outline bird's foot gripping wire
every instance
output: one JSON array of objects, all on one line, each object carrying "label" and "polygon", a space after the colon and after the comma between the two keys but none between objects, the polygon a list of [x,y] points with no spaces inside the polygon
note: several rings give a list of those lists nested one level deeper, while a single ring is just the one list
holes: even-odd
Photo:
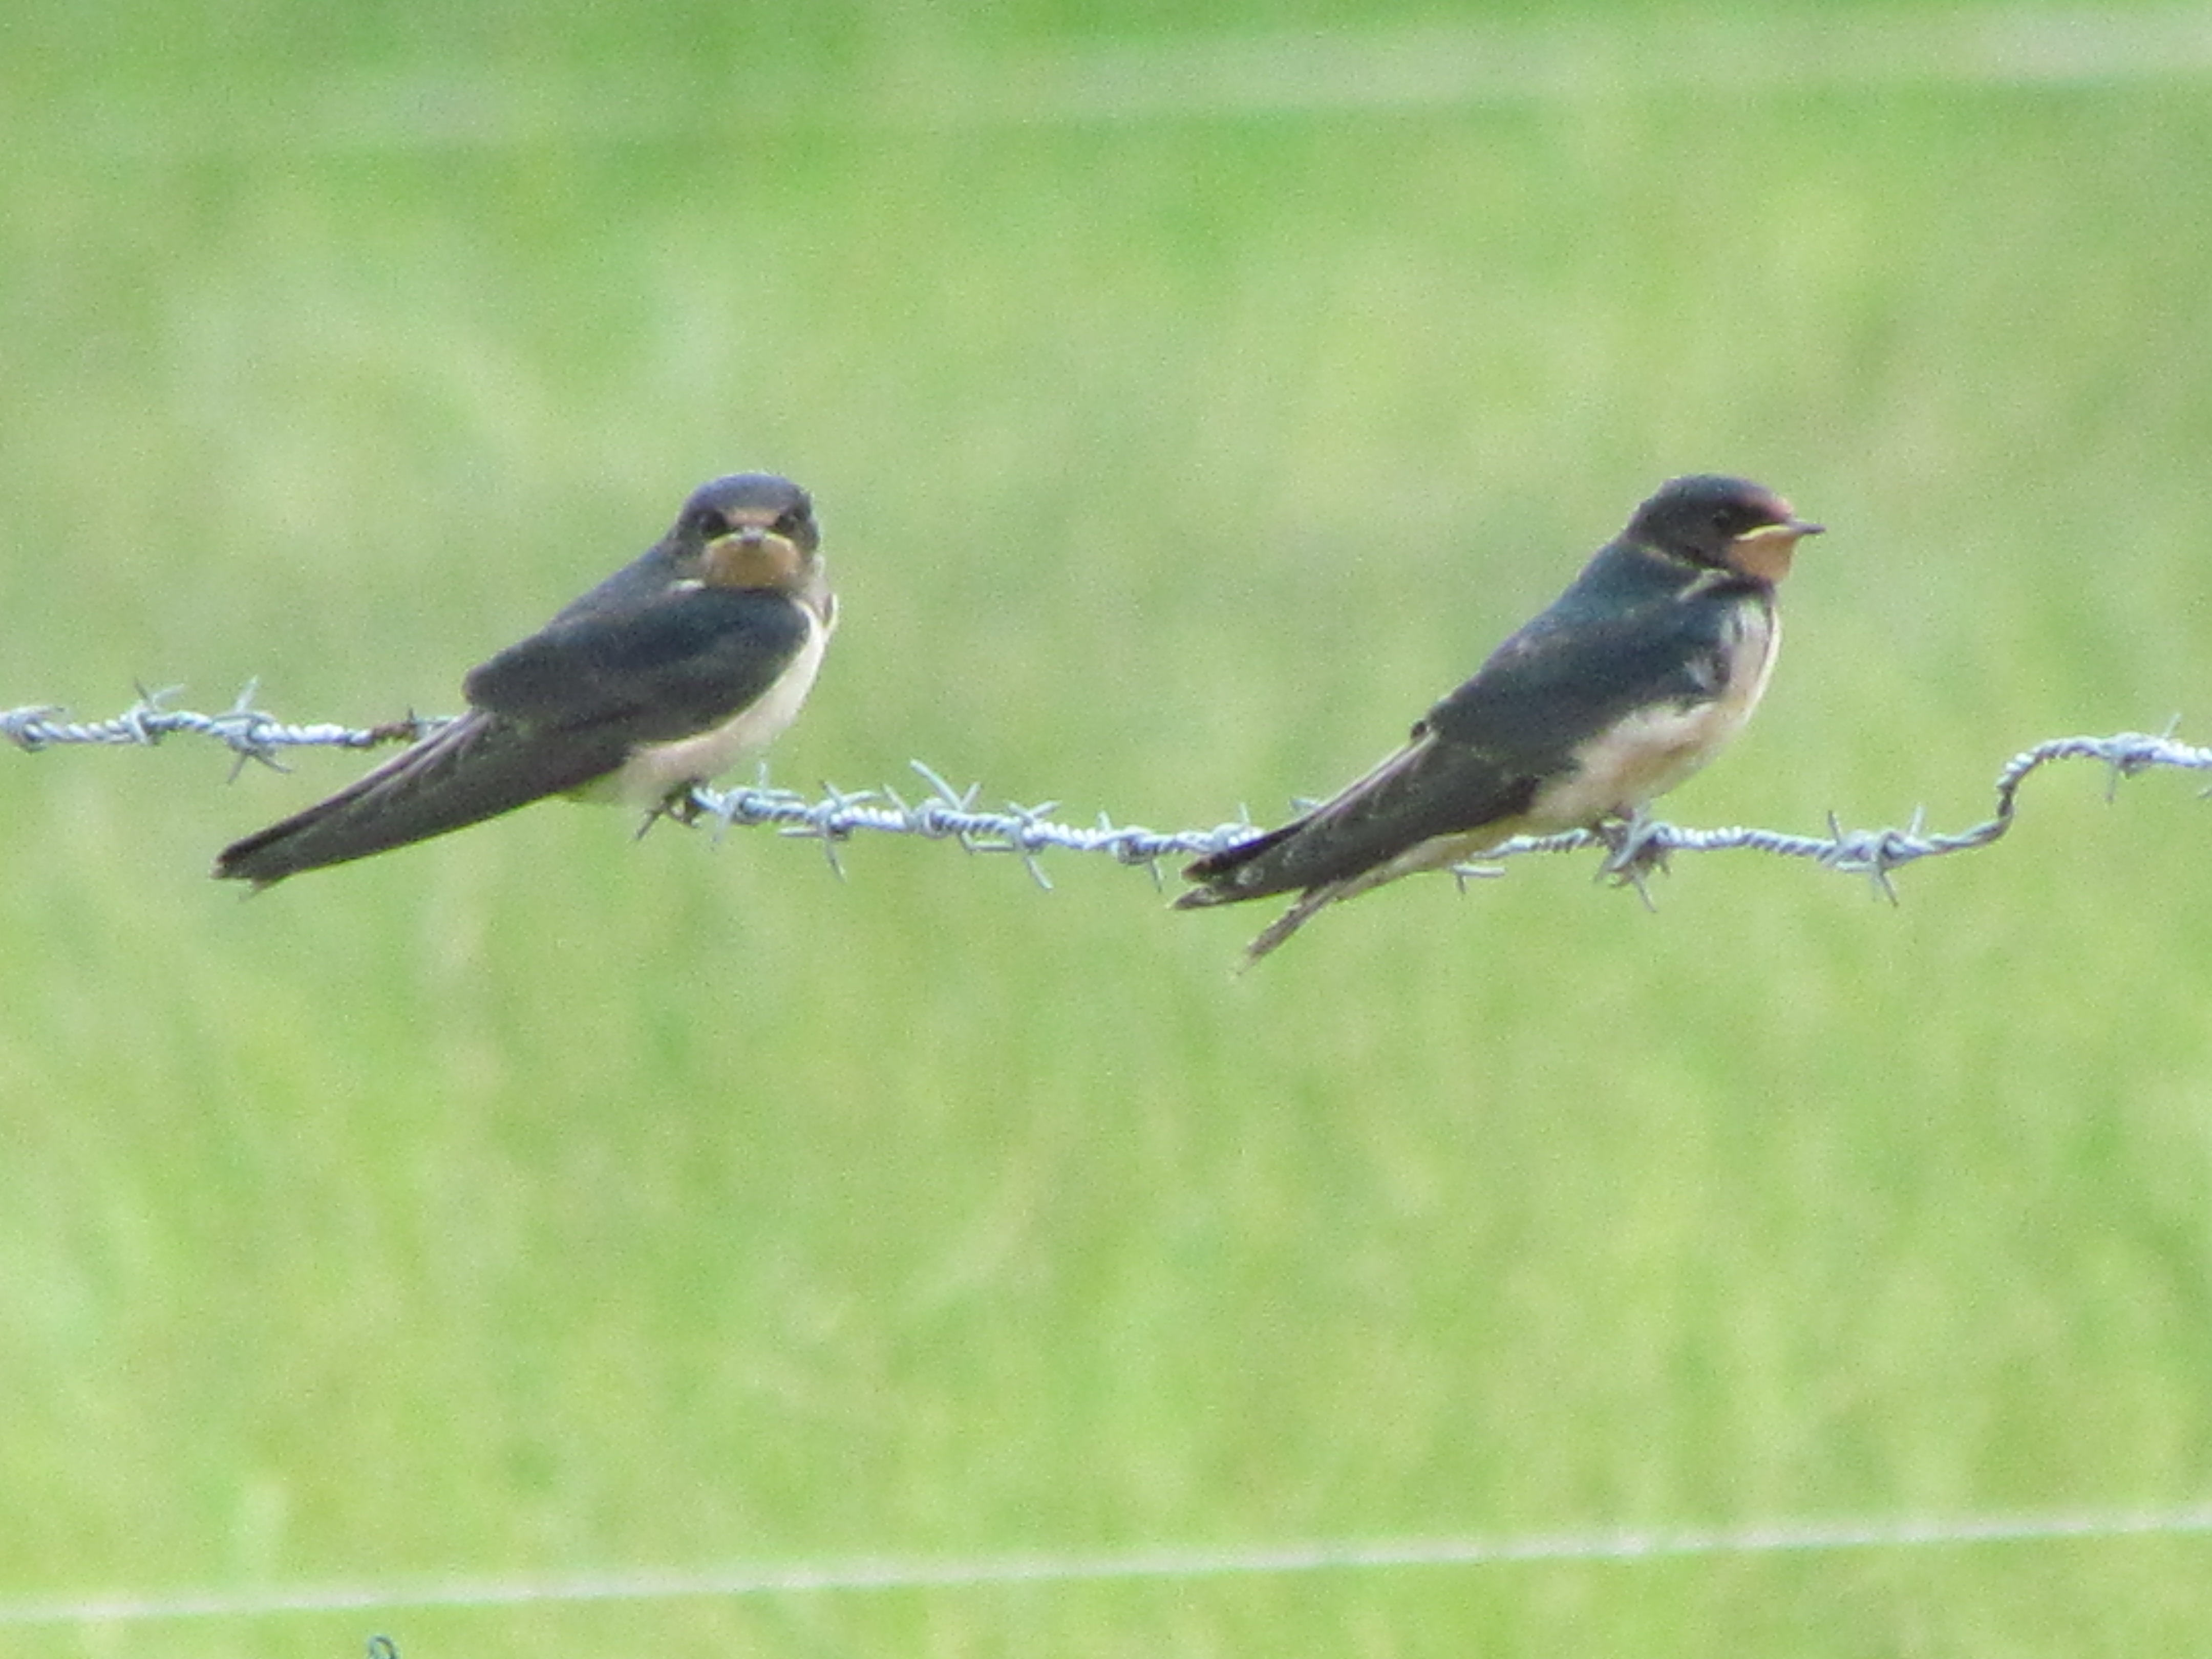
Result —
[{"label": "bird's foot gripping wire", "polygon": [[1668,872],[1670,845],[1662,832],[1663,826],[1640,806],[1628,818],[1610,818],[1593,827],[1592,832],[1609,850],[1600,867],[1598,878],[1613,885],[1632,887],[1647,910],[1656,910],[1647,884],[1650,875]]},{"label": "bird's foot gripping wire", "polygon": [[710,811],[696,793],[696,786],[687,784],[671,793],[647,811],[633,838],[641,840],[659,821],[665,819],[685,827],[690,827]]}]

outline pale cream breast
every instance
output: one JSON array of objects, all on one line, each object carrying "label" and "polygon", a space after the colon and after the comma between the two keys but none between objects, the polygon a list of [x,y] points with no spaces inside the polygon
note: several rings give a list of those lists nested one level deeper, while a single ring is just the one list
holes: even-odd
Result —
[{"label": "pale cream breast", "polygon": [[675,791],[691,783],[719,775],[742,760],[764,749],[794,721],[818,673],[830,632],[811,606],[801,606],[807,623],[806,637],[788,666],[763,696],[722,725],[691,737],[640,747],[619,769],[580,793],[644,807],[657,805]]},{"label": "pale cream breast", "polygon": [[1579,750],[1577,768],[1540,788],[1526,818],[1540,833],[1586,825],[1608,817],[1626,817],[1686,780],[1725,747],[1747,721],[1765,692],[1778,653],[1780,635],[1779,616],[1771,603],[1738,607],[1723,642],[1725,665],[1716,696],[1688,705],[1664,703],[1623,720]]}]

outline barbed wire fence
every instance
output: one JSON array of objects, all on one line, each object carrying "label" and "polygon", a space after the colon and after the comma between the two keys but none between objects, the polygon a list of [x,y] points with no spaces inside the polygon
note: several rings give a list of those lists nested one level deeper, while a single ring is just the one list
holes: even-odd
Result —
[{"label": "barbed wire fence", "polygon": [[[2212,1532],[2212,1503],[2159,1510],[1915,1516],[1897,1520],[1786,1520],[1736,1527],[1607,1530],[1522,1536],[1355,1537],[1212,1548],[1154,1547],[946,1559],[886,1556],[549,1577],[274,1585],[249,1589],[125,1590],[100,1594],[0,1599],[0,1627],[135,1623],[439,1607],[487,1608],[681,1598],[868,1593],[1413,1569],[1493,1569],[1548,1563],[1639,1563],[1686,1559],[2201,1536]],[[980,785],[956,787],[934,769],[912,762],[921,789],[824,790],[818,799],[766,786],[693,792],[693,825],[762,827],[821,842],[835,866],[840,844],[869,833],[917,836],[1018,858],[1041,885],[1050,885],[1040,860],[1047,851],[1102,854],[1158,874],[1163,860],[1211,853],[1252,832],[1246,820],[1180,831],[1055,821],[1056,803],[982,806]],[[1996,774],[1993,815],[1959,832],[1929,833],[1917,812],[1905,827],[1847,830],[1832,814],[1825,836],[1748,827],[1685,828],[1652,820],[1620,830],[1518,838],[1486,854],[1485,866],[1510,856],[1606,848],[1602,872],[1640,887],[1642,873],[1673,854],[1742,850],[1802,860],[1867,879],[1893,901],[1893,872],[1916,861],[1990,847],[2011,830],[2026,779],[2057,761],[2091,761],[2106,769],[2108,799],[2123,780],[2159,769],[2212,773],[2212,749],[2177,741],[2172,723],[2163,732],[2051,738],[2014,755]],[[252,684],[228,708],[212,714],[167,706],[173,692],[144,691],[119,715],[77,722],[51,704],[0,710],[0,738],[30,753],[69,745],[152,746],[176,735],[214,741],[234,755],[233,776],[250,762],[281,768],[286,750],[321,747],[366,750],[420,739],[444,721],[413,714],[372,726],[287,722],[255,707]],[[369,1643],[370,1659],[394,1659],[397,1644],[380,1637]]]},{"label": "barbed wire fence", "polygon": [[[858,836],[891,833],[956,842],[970,853],[1015,855],[1041,887],[1051,886],[1041,858],[1048,850],[1103,854],[1159,876],[1162,860],[1212,854],[1255,833],[1249,819],[1168,831],[1114,823],[1105,813],[1087,826],[1054,819],[1059,803],[981,805],[981,785],[955,786],[933,767],[910,761],[921,787],[905,793],[888,785],[852,793],[825,785],[818,799],[764,786],[695,789],[678,821],[715,828],[764,827],[819,842],[839,873],[838,848]],[[1686,828],[1661,821],[1509,840],[1459,872],[1464,876],[1495,875],[1497,862],[1516,855],[1606,848],[1601,873],[1644,891],[1644,876],[1677,853],[1748,851],[1800,860],[1869,879],[1885,898],[1896,899],[1892,873],[1912,862],[1988,848],[2012,828],[2022,786],[2034,772],[2057,761],[2089,760],[2106,768],[2108,799],[2122,780],[2158,769],[2212,772],[2212,749],[2176,740],[2178,717],[2162,732],[2051,738],[2014,754],[1996,774],[1993,815],[1956,833],[1929,833],[1918,811],[1905,826],[1849,830],[1831,812],[1825,836],[1750,827]],[[250,762],[283,769],[283,751],[318,746],[361,750],[418,740],[445,723],[444,718],[410,715],[367,727],[285,721],[254,706],[258,686],[250,683],[229,708],[213,714],[167,706],[176,690],[145,690],[122,713],[101,720],[74,721],[57,705],[27,705],[0,712],[0,737],[28,753],[70,744],[150,746],[178,734],[213,740],[234,752],[233,776]]]}]

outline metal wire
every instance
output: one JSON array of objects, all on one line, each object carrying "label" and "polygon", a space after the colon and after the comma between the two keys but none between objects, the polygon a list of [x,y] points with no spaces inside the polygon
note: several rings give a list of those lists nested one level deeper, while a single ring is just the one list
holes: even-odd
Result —
[{"label": "metal wire", "polygon": [[1477,1570],[1589,1563],[1633,1564],[1671,1560],[2203,1537],[2212,1531],[2212,1504],[2172,1507],[1865,1519],[1786,1519],[1733,1526],[1623,1528],[1524,1534],[1342,1537],[1194,1547],[1155,1546],[953,1557],[884,1554],[677,1568],[586,1569],[566,1574],[432,1577],[112,1592],[0,1600],[0,1628],[247,1618],[432,1607],[486,1609],[680,1599],[987,1589],[1020,1587],[1439,1569]]},{"label": "metal wire", "polygon": [[67,744],[131,744],[150,746],[178,732],[213,738],[234,750],[240,758],[277,766],[276,752],[289,747],[336,747],[361,750],[418,739],[446,723],[446,717],[408,717],[371,727],[352,728],[331,723],[289,725],[252,707],[258,683],[250,682],[231,708],[213,715],[163,706],[181,687],[153,690],[139,686],[137,701],[118,715],[100,721],[76,722],[58,719],[68,711],[61,705],[30,705],[0,712],[0,736],[27,752]]},{"label": "metal wire", "polygon": [[[825,785],[818,799],[768,786],[694,791],[678,820],[720,828],[764,826],[821,842],[834,866],[841,844],[860,834],[900,834],[956,842],[970,853],[1012,854],[1042,887],[1051,885],[1039,856],[1048,850],[1108,854],[1121,864],[1147,867],[1158,880],[1162,860],[1202,855],[1236,843],[1255,830],[1248,820],[1169,831],[1115,823],[1103,811],[1093,825],[1055,821],[1058,802],[981,805],[980,783],[958,788],[933,768],[910,762],[923,787],[911,798],[890,786],[852,793]],[[1804,860],[1867,879],[1893,902],[1893,872],[1914,861],[1987,848],[2011,830],[2024,781],[2043,766],[2063,760],[2091,760],[2108,769],[2108,795],[2123,779],[2159,768],[2212,772],[2212,749],[2176,741],[2171,723],[2165,732],[2054,738],[2017,753],[1998,772],[1994,815],[1959,832],[1929,833],[1918,811],[1905,827],[1847,829],[1832,813],[1825,836],[1751,827],[1685,828],[1657,821],[1508,841],[1462,874],[1493,875],[1495,861],[1514,856],[1605,848],[1602,873],[1643,890],[1644,876],[1674,854],[1743,850]],[[67,720],[58,706],[30,705],[0,712],[0,736],[27,752],[70,744],[151,745],[177,733],[216,739],[246,762],[281,767],[281,751],[301,747],[369,748],[418,739],[444,723],[441,719],[409,716],[369,727],[288,723],[252,706],[258,688],[251,684],[228,709],[211,714],[166,707],[174,690],[147,691],[119,715],[88,723]]]},{"label": "metal wire", "polygon": [[[240,1617],[414,1607],[494,1607],[603,1601],[982,1587],[1361,1570],[1458,1567],[2122,1539],[2212,1533],[2212,1505],[2176,1509],[1832,1522],[1791,1521],[1731,1528],[1654,1528],[1527,1536],[1368,1539],[954,1559],[887,1557],[512,1579],[494,1578],[142,1592],[0,1601],[0,1626]],[[980,806],[981,786],[955,787],[933,768],[913,763],[926,792],[909,800],[889,787],[855,793],[826,787],[818,800],[768,787],[695,791],[684,821],[719,827],[761,825],[822,842],[835,863],[837,846],[860,833],[904,834],[956,842],[970,852],[1012,853],[1046,885],[1039,855],[1050,849],[1103,854],[1157,871],[1161,859],[1210,853],[1253,832],[1248,821],[1164,833],[1101,819],[1089,827],[1053,820],[1054,803]],[[1686,829],[1656,821],[1506,842],[1488,858],[1606,848],[1605,872],[1632,884],[1673,853],[1747,850],[1804,860],[1868,878],[1893,899],[1892,872],[1916,860],[1989,847],[2010,830],[2026,778],[2055,761],[2091,760],[2108,769],[2108,794],[2122,779],[2160,768],[2212,772],[2212,749],[2177,742],[2167,732],[2051,738],[2014,756],[1996,775],[1994,815],[1957,833],[1927,833],[1918,814],[1904,828],[1846,830],[1832,816],[1825,837],[1747,827]],[[443,722],[411,716],[368,728],[287,723],[253,707],[252,685],[228,710],[211,715],[164,707],[167,692],[145,692],[118,716],[80,723],[45,704],[0,711],[0,736],[28,752],[68,744],[154,744],[177,732],[216,740],[246,762],[279,765],[281,751],[295,747],[369,748],[420,738]]]}]

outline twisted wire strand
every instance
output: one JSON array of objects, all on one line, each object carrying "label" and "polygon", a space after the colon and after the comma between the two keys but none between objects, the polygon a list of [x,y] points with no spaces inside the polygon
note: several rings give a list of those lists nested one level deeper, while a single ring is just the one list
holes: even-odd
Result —
[{"label": "twisted wire strand", "polygon": [[[696,788],[675,818],[715,827],[773,827],[783,835],[820,840],[834,867],[841,844],[864,833],[900,834],[956,842],[969,852],[1015,855],[1041,886],[1050,887],[1040,855],[1049,850],[1101,854],[1158,875],[1162,860],[1212,854],[1255,832],[1249,819],[1171,831],[1115,823],[1105,812],[1088,826],[1054,819],[1060,803],[981,805],[980,783],[958,788],[931,766],[910,762],[923,787],[911,798],[890,786],[851,793],[825,785],[818,799],[763,784],[720,790]],[[1955,833],[1929,833],[1918,811],[1905,827],[1847,829],[1832,812],[1825,836],[1751,827],[1686,828],[1656,820],[1508,841],[1461,872],[1465,876],[1494,875],[1496,861],[1514,856],[1605,848],[1603,873],[1643,891],[1644,876],[1674,854],[1743,850],[1804,860],[1865,878],[1893,901],[1893,872],[1917,860],[1987,848],[2011,830],[2022,785],[2037,769],[2062,760],[2091,760],[2108,769],[2108,797],[2120,781],[2158,768],[2212,772],[2212,749],[2179,742],[2167,731],[2052,738],[2014,755],[1996,775],[1993,816]],[[239,768],[251,761],[282,769],[282,751],[307,746],[363,750],[421,739],[445,721],[412,714],[369,727],[289,723],[253,706],[258,688],[250,684],[231,708],[213,714],[167,707],[175,690],[146,691],[121,714],[102,720],[71,721],[58,705],[27,705],[0,712],[0,736],[27,753],[69,744],[152,745],[175,733],[214,739],[234,751]]]}]

